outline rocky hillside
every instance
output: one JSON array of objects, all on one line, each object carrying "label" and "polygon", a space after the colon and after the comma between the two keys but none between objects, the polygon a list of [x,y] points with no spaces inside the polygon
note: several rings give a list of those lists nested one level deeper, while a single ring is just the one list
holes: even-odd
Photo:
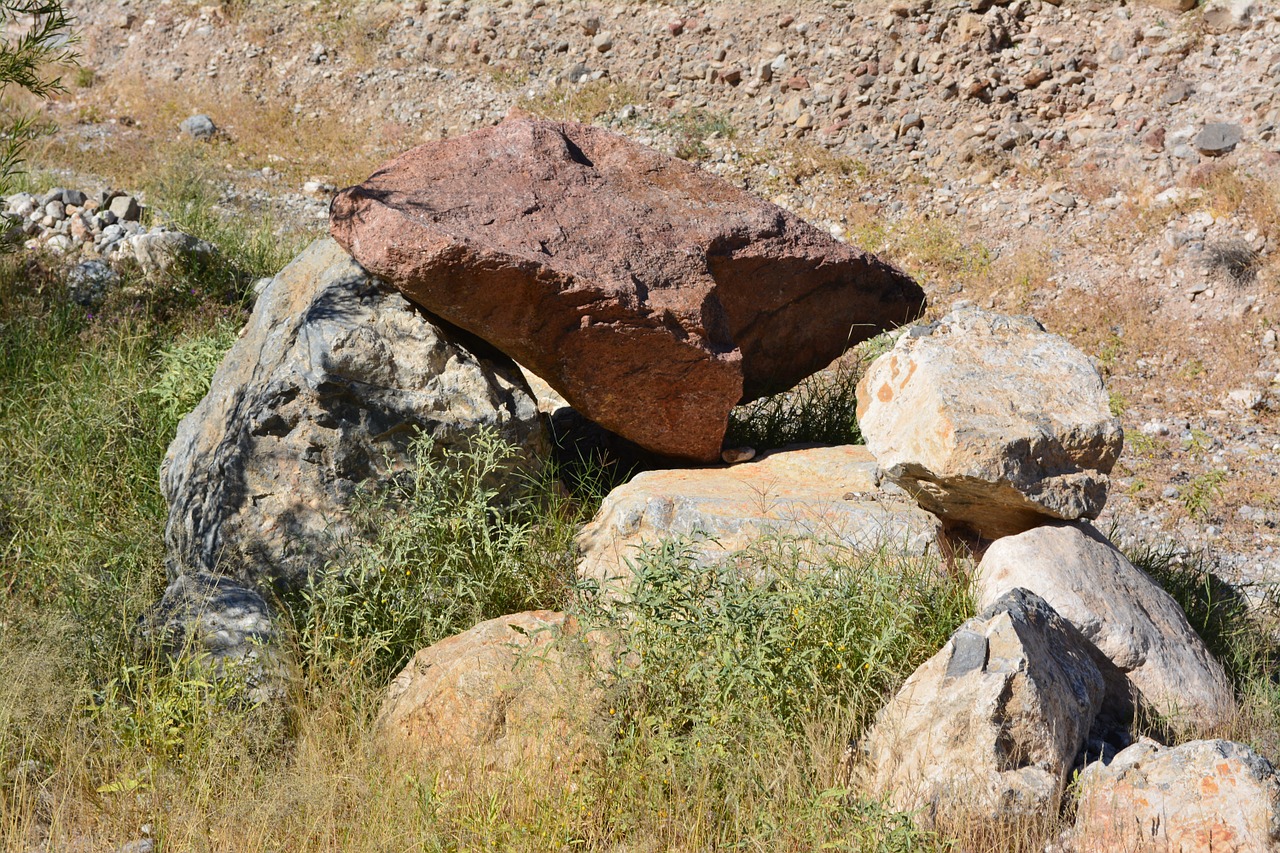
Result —
[{"label": "rocky hillside", "polygon": [[1242,1],[1182,13],[1167,3],[899,0],[888,3],[718,4],[531,2],[288,3],[208,5],[142,0],[73,0],[83,33],[84,70],[50,110],[60,129],[41,161],[121,184],[140,178],[149,157],[184,143],[177,124],[194,113],[208,113],[217,127],[209,148],[227,166],[226,209],[272,209],[304,225],[321,221],[333,188],[363,179],[383,157],[415,144],[494,124],[512,109],[594,121],[702,164],[863,248],[882,252],[922,279],[936,312],[964,298],[1001,310],[1030,312],[1099,358],[1130,440],[1106,517],[1127,534],[1210,550],[1223,573],[1240,582],[1280,578],[1274,529],[1280,513],[1271,496],[1280,477],[1280,427],[1275,423],[1277,241],[1279,237],[1280,6]]}]

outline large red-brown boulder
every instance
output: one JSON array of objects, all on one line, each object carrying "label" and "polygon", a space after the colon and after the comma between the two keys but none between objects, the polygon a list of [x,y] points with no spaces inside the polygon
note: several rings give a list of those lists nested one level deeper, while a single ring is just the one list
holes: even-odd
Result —
[{"label": "large red-brown boulder", "polygon": [[598,128],[519,117],[456,139],[422,145],[389,162],[362,184],[340,192],[332,206],[331,233],[366,269],[390,282],[432,314],[476,334],[542,376],[585,416],[659,454],[705,461],[717,459],[730,409],[742,400],[784,390],[836,358],[847,346],[914,317],[923,307],[923,292],[907,276],[870,255],[842,244],[798,218],[695,167]]}]

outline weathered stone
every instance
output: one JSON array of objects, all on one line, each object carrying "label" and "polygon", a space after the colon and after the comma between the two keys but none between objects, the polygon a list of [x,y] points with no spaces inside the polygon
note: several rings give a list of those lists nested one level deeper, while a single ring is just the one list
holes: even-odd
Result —
[{"label": "weathered stone", "polygon": [[1015,589],[957,631],[940,652],[915,671],[879,716],[865,739],[868,763],[863,769],[870,790],[886,797],[893,809],[919,811],[926,823],[944,815],[1000,820],[1055,811],[1074,761],[1102,704],[1105,683],[1087,639],[1036,595]]},{"label": "weathered stone", "polygon": [[418,652],[390,685],[376,724],[381,741],[390,752],[480,767],[536,766],[541,770],[570,769],[594,753],[592,733],[599,710],[592,697],[599,698],[590,663],[591,641],[574,635],[577,626],[561,612],[533,611],[492,619]]},{"label": "weathered stone", "polygon": [[208,141],[215,136],[217,129],[211,118],[204,114],[196,114],[180,122],[180,129],[191,138],[202,141]]},{"label": "weathered stone", "polygon": [[1082,775],[1075,823],[1061,847],[1067,853],[1273,853],[1280,849],[1280,782],[1272,765],[1242,744],[1221,740],[1205,740],[1167,748],[1148,741],[1129,746],[1108,763],[1097,762],[1088,766]]},{"label": "weathered stone", "polygon": [[162,599],[139,620],[139,638],[151,648],[174,657],[186,655],[196,665],[209,664],[223,676],[234,674],[241,678],[252,699],[263,700],[283,696],[288,677],[288,668],[278,645],[270,607],[259,592],[225,577],[197,573],[175,577],[169,584]]},{"label": "weathered stone", "polygon": [[140,207],[134,197],[125,195],[121,195],[111,198],[108,209],[118,220],[127,221],[137,221],[141,214]]},{"label": "weathered stone", "polygon": [[1098,371],[1084,354],[1028,317],[1007,317],[969,306],[960,307],[931,325],[913,327],[899,338],[894,348],[873,363],[857,387],[859,423],[868,447],[887,475],[948,524],[966,527],[988,539],[1020,532],[1050,519],[1095,518],[1105,505],[1108,477],[1122,446],[1122,429],[1109,410],[1109,399]]},{"label": "weathered stone", "polygon": [[434,438],[440,448],[456,447],[485,427],[536,457],[545,439],[542,422],[516,365],[501,357],[478,356],[459,343],[460,337],[437,327],[392,289],[371,277],[330,239],[315,242],[263,288],[247,326],[213,378],[209,393],[179,427],[161,471],[162,488],[170,507],[166,538],[171,574],[201,570],[234,576],[247,585],[271,581],[293,588],[321,566],[349,529],[349,504],[358,491],[382,489],[413,463],[409,443],[420,430]]},{"label": "weathered stone", "polygon": [[117,263],[132,260],[144,274],[152,276],[162,274],[186,264],[196,264],[212,260],[217,250],[210,244],[193,236],[180,231],[155,230],[142,233],[126,238],[120,242],[114,259]]},{"label": "weathered stone", "polygon": [[833,549],[875,550],[882,547],[917,556],[937,549],[938,521],[904,496],[887,493],[876,486],[874,461],[862,446],[833,446],[775,451],[730,467],[646,471],[609,493],[593,521],[578,536],[580,577],[594,581],[613,594],[623,594],[634,573],[628,563],[639,555],[641,547],[674,538],[685,540],[695,561],[703,565],[726,560],[766,536],[796,541],[816,559]]},{"label": "weathered stone", "polygon": [[1221,156],[1233,150],[1243,138],[1242,128],[1238,125],[1226,123],[1209,123],[1192,139],[1192,144],[1200,153],[1210,156]]},{"label": "weathered stone", "polygon": [[1209,0],[1204,7],[1202,18],[1205,25],[1210,31],[1220,33],[1249,26],[1257,9],[1256,0]]},{"label": "weathered stone", "polygon": [[421,146],[388,163],[363,184],[340,192],[332,206],[331,232],[367,268],[391,282],[424,308],[489,341],[548,381],[578,410],[601,425],[657,453],[701,461],[717,460],[730,409],[741,401],[788,388],[837,357],[849,345],[914,316],[924,302],[922,290],[898,271],[692,165],[591,126],[519,118],[462,137]]},{"label": "weathered stone", "polygon": [[[1105,654],[1136,688],[1141,701],[1176,723],[1219,725],[1233,718],[1236,708],[1231,686],[1220,664],[1213,658],[1175,600],[1087,523],[1045,526],[998,540],[988,548],[979,565],[975,580],[979,607],[986,607],[1013,588],[1025,588],[1041,597]],[[1126,703],[1129,685],[1109,684],[1112,703]]]},{"label": "weathered stone", "polygon": [[68,294],[73,301],[83,306],[92,307],[101,303],[112,289],[119,285],[120,279],[118,274],[102,261],[94,259],[76,265],[67,273],[67,284]]}]

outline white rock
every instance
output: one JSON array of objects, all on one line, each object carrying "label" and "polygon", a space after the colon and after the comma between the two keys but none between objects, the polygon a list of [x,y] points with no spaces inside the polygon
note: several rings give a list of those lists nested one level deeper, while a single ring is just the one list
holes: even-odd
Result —
[{"label": "white rock", "polygon": [[915,671],[879,716],[865,740],[868,762],[863,772],[870,791],[885,797],[893,809],[919,811],[926,823],[941,815],[997,819],[1040,814],[1056,810],[1074,760],[1104,699],[1104,681],[1087,640],[1035,595],[1019,590],[1002,598],[979,617],[963,624],[940,652]]},{"label": "white rock", "polygon": [[[1049,525],[995,541],[986,551],[974,578],[979,607],[986,607],[1013,588],[1025,588],[1037,594],[1078,629],[1126,676],[1144,703],[1177,723],[1217,725],[1230,721],[1236,712],[1232,689],[1221,665],[1214,659],[1175,600],[1087,523]],[[1124,705],[1123,684],[1112,684],[1109,705]]]},{"label": "white rock", "polygon": [[1024,531],[1048,519],[1095,518],[1105,504],[1109,473],[1120,452],[1123,436],[1119,421],[1110,413],[1109,399],[1097,369],[1084,354],[1028,317],[1005,317],[965,304],[932,325],[913,327],[899,338],[893,349],[875,361],[858,384],[858,420],[868,445],[888,478],[914,495],[921,505],[950,524],[966,527],[988,539]]},{"label": "white rock", "polygon": [[620,592],[634,574],[629,565],[643,546],[678,537],[688,539],[696,560],[703,565],[727,559],[766,535],[802,541],[816,555],[829,548],[871,550],[883,547],[918,556],[937,548],[938,521],[906,498],[878,489],[875,478],[876,463],[861,445],[778,450],[730,467],[645,471],[609,494],[598,513],[577,538],[581,556],[578,575]]}]

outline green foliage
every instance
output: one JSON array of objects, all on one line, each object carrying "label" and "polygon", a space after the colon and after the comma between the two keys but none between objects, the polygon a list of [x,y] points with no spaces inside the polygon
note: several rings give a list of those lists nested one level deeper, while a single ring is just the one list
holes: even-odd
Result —
[{"label": "green foliage", "polygon": [[250,284],[256,279],[273,275],[294,257],[309,239],[308,235],[281,235],[269,212],[235,210],[222,204],[223,180],[201,150],[193,147],[155,172],[146,186],[150,208],[160,211],[168,223],[175,228],[212,244],[219,250],[212,256],[194,252],[177,265],[175,285],[180,289],[190,289],[195,296],[208,295],[222,301],[246,300]]},{"label": "green foliage", "polygon": [[799,541],[767,540],[721,564],[697,565],[690,540],[669,541],[643,550],[631,564],[636,573],[625,597],[603,609],[588,596],[580,619],[616,633],[618,640],[609,677],[617,735],[609,748],[607,785],[619,785],[619,825],[645,825],[651,818],[636,815],[699,813],[686,836],[664,827],[680,849],[712,849],[739,843],[761,849],[932,850],[938,839],[918,829],[908,815],[896,814],[831,781],[848,772],[832,764],[906,675],[935,652],[973,607],[966,579],[947,574],[936,561],[873,553],[834,553],[820,561]]},{"label": "green foliage", "polygon": [[616,605],[618,622],[626,626],[618,679],[632,691],[623,700],[631,724],[659,730],[675,738],[673,749],[705,745],[728,752],[752,748],[743,732],[757,733],[761,720],[792,736],[826,708],[843,707],[859,719],[890,693],[910,671],[935,652],[972,609],[967,582],[944,572],[935,561],[897,557],[886,553],[832,555],[821,566],[811,566],[802,541],[764,540],[756,549],[729,561],[699,566],[688,541],[675,541],[641,552],[633,564],[636,574],[627,599]]},{"label": "green foliage", "polygon": [[223,321],[210,330],[164,348],[158,354],[159,363],[156,380],[148,391],[155,399],[172,429],[206,394],[215,371],[236,339],[237,331],[233,322]]},{"label": "green foliage", "polygon": [[[61,0],[0,0],[0,26],[8,33],[0,41],[0,96],[5,95],[10,85],[16,86],[39,98],[46,98],[65,89],[59,77],[47,75],[48,66],[72,62],[70,23]],[[24,152],[28,143],[39,136],[41,131],[32,115],[21,115],[8,121],[2,129],[0,148],[0,195],[10,192],[10,180],[24,162]]]},{"label": "green foliage", "polygon": [[856,359],[842,359],[833,366],[806,379],[791,390],[737,407],[731,412],[726,437],[726,446],[746,446],[762,450],[800,443],[839,444],[859,444],[863,442],[856,416],[856,388],[866,365],[888,349],[893,341],[887,333],[859,345]]},{"label": "green foliage", "polygon": [[676,137],[674,154],[677,158],[695,162],[707,159],[711,153],[706,143],[711,139],[733,139],[736,135],[736,130],[725,117],[702,109],[696,109],[672,118],[666,126]]},{"label": "green foliage", "polygon": [[418,650],[489,618],[530,609],[553,608],[562,603],[575,569],[570,541],[587,508],[570,506],[546,480],[503,489],[499,484],[522,461],[518,449],[484,429],[458,449],[440,450],[427,435],[418,436],[413,446],[415,463],[411,476],[391,493],[375,497],[363,513],[369,523],[366,535],[350,544],[348,556],[322,573],[291,608],[303,657],[314,670],[357,667],[375,684],[384,684]]},{"label": "green foliage", "polygon": [[1193,478],[1179,489],[1179,496],[1189,515],[1195,518],[1208,518],[1215,503],[1222,496],[1222,486],[1227,477],[1227,472],[1220,469],[1214,469]]}]

